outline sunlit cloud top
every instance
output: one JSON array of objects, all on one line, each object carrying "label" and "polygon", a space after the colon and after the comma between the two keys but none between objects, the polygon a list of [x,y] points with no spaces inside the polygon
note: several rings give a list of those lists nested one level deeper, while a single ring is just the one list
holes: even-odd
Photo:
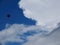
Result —
[{"label": "sunlit cloud top", "polygon": [[23,12],[25,16],[25,17],[33,19],[37,21],[36,25],[46,26],[48,28],[53,28],[51,27],[56,28],[57,23],[59,23],[60,21],[60,0],[21,0],[19,3],[19,7],[23,9],[24,11]]}]

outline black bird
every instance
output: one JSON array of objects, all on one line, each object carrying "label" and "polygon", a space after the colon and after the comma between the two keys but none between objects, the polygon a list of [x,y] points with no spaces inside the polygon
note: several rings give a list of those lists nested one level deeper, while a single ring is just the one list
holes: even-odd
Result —
[{"label": "black bird", "polygon": [[9,18],[12,16],[9,14],[7,14],[6,17]]},{"label": "black bird", "polygon": [[20,0],[2,0],[2,2],[0,4],[0,31],[3,29],[5,29],[6,24],[12,24],[10,25],[14,24],[18,24],[31,25],[35,25],[36,21],[31,19],[26,18],[23,13],[23,10],[19,8],[18,3]]}]

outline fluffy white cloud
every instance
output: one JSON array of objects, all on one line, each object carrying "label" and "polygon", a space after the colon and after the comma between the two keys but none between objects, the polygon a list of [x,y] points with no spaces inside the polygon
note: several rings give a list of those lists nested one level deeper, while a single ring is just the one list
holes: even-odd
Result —
[{"label": "fluffy white cloud", "polygon": [[23,12],[25,16],[25,17],[33,19],[37,21],[37,24],[36,25],[46,26],[48,28],[55,28],[57,23],[60,22],[60,0],[21,0],[19,3],[19,7],[23,9],[24,11]]}]

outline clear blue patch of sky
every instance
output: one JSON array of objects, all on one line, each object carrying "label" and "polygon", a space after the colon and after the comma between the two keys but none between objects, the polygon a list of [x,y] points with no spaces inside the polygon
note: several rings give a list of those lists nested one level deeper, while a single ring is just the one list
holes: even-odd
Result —
[{"label": "clear blue patch of sky", "polygon": [[[18,3],[20,0],[1,0],[0,3],[0,31],[5,28],[5,25],[8,24],[20,24],[31,25],[35,25],[36,21],[31,19],[26,18],[23,13],[23,10],[19,8]],[[6,15],[11,15],[9,17]]]}]

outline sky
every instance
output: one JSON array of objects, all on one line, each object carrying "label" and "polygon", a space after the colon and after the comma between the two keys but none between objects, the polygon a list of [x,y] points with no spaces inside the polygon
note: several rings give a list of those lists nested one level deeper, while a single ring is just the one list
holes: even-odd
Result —
[{"label": "sky", "polygon": [[[23,10],[19,8],[18,3],[20,0],[15,1],[17,0],[1,0],[0,5],[0,30],[1,30],[6,27],[4,26],[7,24],[22,24],[31,25],[35,25],[36,21],[34,20],[29,19],[24,16],[23,11]],[[10,16],[8,19],[7,15],[11,15]]]},{"label": "sky", "polygon": [[60,22],[59,24],[60,20],[60,15],[59,17],[60,13],[60,4],[59,6],[60,2],[59,0],[1,0],[0,3],[0,45],[60,45]]}]

